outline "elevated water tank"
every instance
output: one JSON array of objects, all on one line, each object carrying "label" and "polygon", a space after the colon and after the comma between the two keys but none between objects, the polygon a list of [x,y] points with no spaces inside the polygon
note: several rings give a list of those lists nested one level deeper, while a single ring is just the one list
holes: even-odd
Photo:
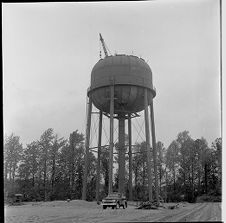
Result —
[{"label": "elevated water tank", "polygon": [[93,103],[98,109],[103,111],[109,113],[110,107],[110,87],[113,83],[114,87],[114,113],[116,114],[127,113],[125,114],[142,111],[144,108],[144,89],[147,88],[148,90],[148,103],[150,104],[152,99],[156,94],[152,81],[152,72],[148,64],[142,59],[132,55],[116,55],[114,56],[109,56],[105,58],[98,61],[93,68],[91,74],[91,83],[90,87],[88,91],[88,96],[92,98]]}]

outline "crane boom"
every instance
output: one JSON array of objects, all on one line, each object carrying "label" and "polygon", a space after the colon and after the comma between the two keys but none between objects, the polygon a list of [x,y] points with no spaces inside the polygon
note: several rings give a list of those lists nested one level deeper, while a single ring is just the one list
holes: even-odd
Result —
[{"label": "crane boom", "polygon": [[102,37],[103,36],[99,33],[101,43],[105,54],[105,57],[108,57],[108,54],[104,40]]}]

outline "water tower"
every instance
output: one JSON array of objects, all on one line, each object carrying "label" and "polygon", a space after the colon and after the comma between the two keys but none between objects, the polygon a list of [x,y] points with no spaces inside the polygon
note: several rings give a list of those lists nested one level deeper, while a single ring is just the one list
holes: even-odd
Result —
[{"label": "water tower", "polygon": [[[158,202],[158,187],[156,159],[156,147],[155,130],[153,104],[153,99],[156,94],[152,80],[152,72],[148,64],[141,58],[131,55],[119,55],[109,56],[103,39],[100,33],[100,38],[105,54],[105,58],[98,61],[93,68],[91,74],[91,84],[87,92],[88,100],[88,104],[85,146],[86,150],[85,159],[85,164],[83,180],[83,188],[82,199],[86,201],[87,177],[89,158],[89,146],[91,119],[92,107],[93,104],[99,111],[99,127],[98,146],[97,179],[97,201],[99,198],[100,169],[101,138],[102,132],[102,116],[105,115],[109,117],[110,123],[109,168],[109,184],[108,193],[112,193],[113,179],[113,161],[114,135],[113,131],[114,127],[114,121],[118,120],[118,143],[119,151],[118,156],[119,164],[119,186],[118,190],[120,193],[124,193],[125,176],[125,121],[128,120],[129,152],[129,199],[132,199],[132,163],[131,124],[132,118],[137,116],[137,112],[140,112],[144,110],[147,159],[148,183],[148,187],[149,201],[152,201],[152,192],[151,157],[153,154],[155,183],[155,194]],[[151,154],[150,146],[149,114],[149,108],[150,108],[151,129],[153,153]]]}]

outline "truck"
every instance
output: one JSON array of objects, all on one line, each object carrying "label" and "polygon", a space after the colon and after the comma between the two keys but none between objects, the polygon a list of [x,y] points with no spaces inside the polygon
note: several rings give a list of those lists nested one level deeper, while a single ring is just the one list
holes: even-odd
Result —
[{"label": "truck", "polygon": [[127,208],[127,200],[125,196],[119,193],[115,192],[114,193],[108,194],[108,196],[103,199],[101,203],[101,204],[103,207],[103,209],[107,209],[105,208],[110,207],[113,209],[117,209],[121,207],[123,207],[123,209]]}]

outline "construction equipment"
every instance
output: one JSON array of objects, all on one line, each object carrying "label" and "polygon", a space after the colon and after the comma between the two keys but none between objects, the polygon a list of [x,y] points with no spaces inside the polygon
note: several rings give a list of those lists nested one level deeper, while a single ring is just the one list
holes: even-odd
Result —
[{"label": "construction equipment", "polygon": [[[108,57],[109,56],[107,51],[107,47],[101,34],[100,32],[99,34],[101,43],[105,54],[105,57]],[[109,50],[108,49],[108,51],[109,51]]]}]

